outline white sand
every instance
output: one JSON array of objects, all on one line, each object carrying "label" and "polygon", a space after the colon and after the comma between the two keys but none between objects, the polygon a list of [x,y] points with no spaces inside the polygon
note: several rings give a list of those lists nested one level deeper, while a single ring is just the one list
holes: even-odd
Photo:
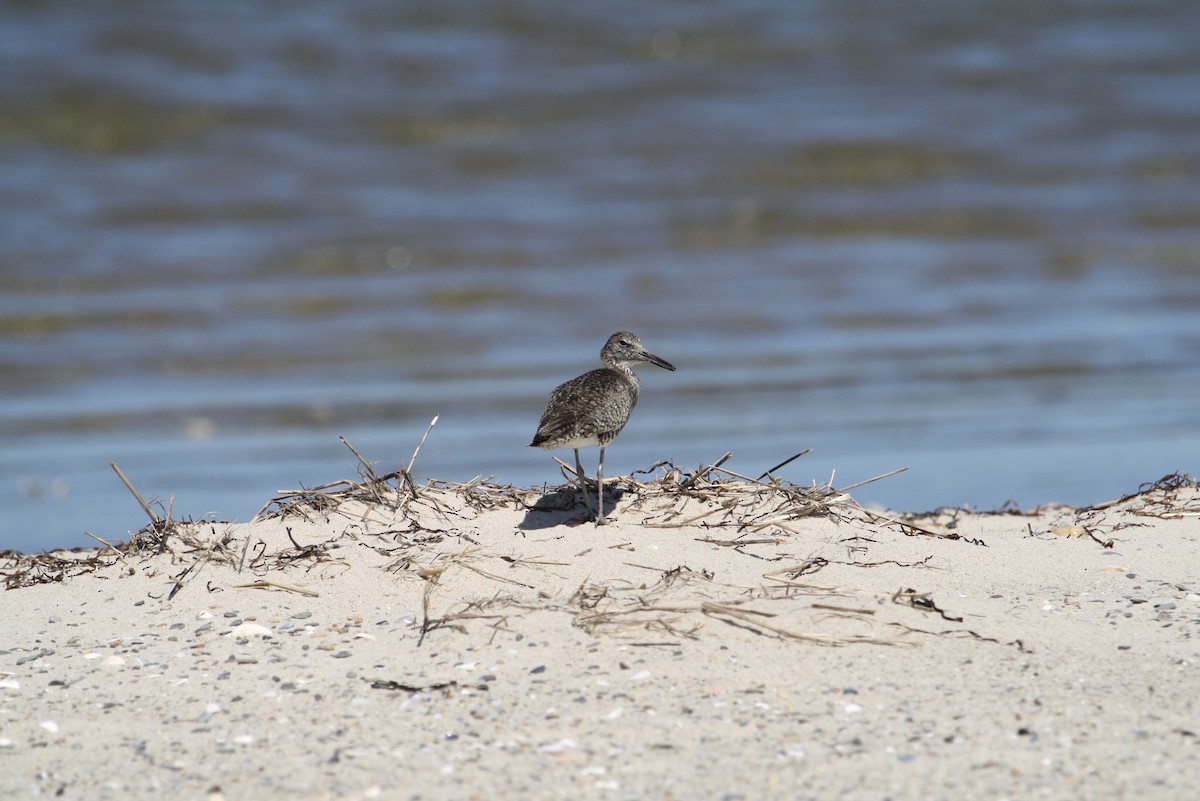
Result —
[{"label": "white sand", "polygon": [[[0,593],[0,798],[151,799],[385,798],[390,799],[1131,798],[1200,799],[1200,490],[1185,486],[1159,489],[1102,510],[1052,509],[1031,516],[961,514],[917,522],[935,536],[869,520],[859,513],[786,520],[787,506],[757,497],[731,517],[776,523],[742,531],[701,499],[626,493],[609,526],[570,525],[567,513],[527,512],[499,493],[497,509],[475,511],[454,491],[425,489],[406,517],[353,503],[308,521],[294,516],[240,525],[190,525],[166,539],[166,551],[99,555],[100,569]],[[0,559],[0,575],[30,578],[38,565]],[[738,548],[707,541],[739,538],[755,542]],[[657,526],[701,515],[696,524]],[[260,580],[292,588],[246,586]]]}]

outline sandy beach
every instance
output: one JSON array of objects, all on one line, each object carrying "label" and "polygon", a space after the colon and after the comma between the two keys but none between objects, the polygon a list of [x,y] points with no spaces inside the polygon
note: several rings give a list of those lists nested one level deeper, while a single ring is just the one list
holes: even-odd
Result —
[{"label": "sandy beach", "polygon": [[613,479],[609,493],[620,498],[608,526],[594,527],[572,489],[522,489],[484,484],[411,486],[402,475],[283,496],[255,521],[242,524],[159,521],[116,548],[0,558],[0,620],[0,796],[6,799],[309,798],[387,799],[760,798],[1186,799],[1200,797],[1200,494],[1192,480],[1174,475],[1108,505],[992,514],[947,511],[921,516],[862,509],[849,493],[666,468],[645,480]]}]

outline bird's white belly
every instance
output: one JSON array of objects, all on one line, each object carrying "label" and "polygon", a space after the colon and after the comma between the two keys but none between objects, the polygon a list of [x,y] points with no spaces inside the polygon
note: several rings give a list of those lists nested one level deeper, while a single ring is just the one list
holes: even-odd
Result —
[{"label": "bird's white belly", "polygon": [[549,446],[553,448],[570,448],[574,449],[600,445],[597,435],[579,435],[573,438],[556,441],[552,443],[547,443],[543,447]]}]

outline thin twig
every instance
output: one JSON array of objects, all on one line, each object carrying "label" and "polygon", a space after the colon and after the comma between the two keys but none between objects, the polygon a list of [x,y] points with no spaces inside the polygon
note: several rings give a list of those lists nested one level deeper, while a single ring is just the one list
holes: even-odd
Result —
[{"label": "thin twig", "polygon": [[344,436],[339,436],[339,440],[346,446],[357,459],[365,470],[368,477],[375,482],[379,482],[379,477],[371,464],[365,460],[353,446],[348,442]]},{"label": "thin twig", "polygon": [[732,451],[725,453],[721,458],[708,466],[698,470],[696,473],[679,483],[679,490],[687,490],[693,484],[703,478],[710,472],[725,463],[732,455]]},{"label": "thin twig", "polygon": [[236,585],[231,585],[235,588],[245,588],[264,589],[273,588],[296,593],[311,597],[319,597],[319,593],[315,591],[293,586],[281,584],[270,580],[260,580],[258,581]]},{"label": "thin twig", "polygon": [[118,555],[122,554],[113,544],[102,538],[86,530],[82,533],[101,543]]},{"label": "thin twig", "polygon": [[411,495],[413,499],[417,498],[415,483],[412,476],[412,472],[418,455],[434,425],[438,422],[440,415],[435,415],[432,419],[425,433],[418,444],[411,457],[405,472]]},{"label": "thin twig", "polygon": [[161,522],[161,520],[133,485],[115,462],[110,461],[109,465],[114,470],[118,477],[126,487],[133,495],[140,506],[149,517],[152,523],[157,524]]},{"label": "thin twig", "polygon": [[237,568],[237,572],[241,574],[245,560],[245,559],[250,543],[251,538],[247,535],[242,551]]},{"label": "thin twig", "polygon": [[453,563],[468,569],[480,575],[490,579],[523,587],[530,589],[534,589],[533,585],[510,579],[485,571],[470,564],[464,561],[457,560]]},{"label": "thin twig", "polygon": [[874,477],[845,487],[840,488],[836,491],[843,494],[851,490],[882,479],[907,471],[909,468],[906,466]]},{"label": "thin twig", "polygon": [[782,544],[785,540],[777,538],[754,539],[740,540],[722,540],[710,538],[698,538],[694,541],[726,547],[733,547],[735,548],[747,545],[764,544],[770,544],[775,545]]},{"label": "thin twig", "polygon": [[760,481],[773,473],[777,470],[789,464],[793,461],[811,452],[812,448],[807,448],[769,469],[757,477],[756,481]]}]

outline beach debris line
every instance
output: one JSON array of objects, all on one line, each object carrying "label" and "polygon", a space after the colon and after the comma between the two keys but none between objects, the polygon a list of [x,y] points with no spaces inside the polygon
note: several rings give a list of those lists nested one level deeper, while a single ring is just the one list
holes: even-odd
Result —
[{"label": "beach debris line", "polygon": [[[1010,516],[1030,518],[1027,528],[1030,537],[1055,537],[1067,539],[1089,539],[1105,549],[1113,549],[1121,539],[1113,535],[1126,528],[1146,525],[1128,520],[1109,522],[1109,514],[1117,512],[1137,517],[1171,520],[1200,516],[1200,497],[1193,491],[1198,488],[1197,480],[1187,473],[1175,472],[1152,482],[1143,483],[1136,492],[1105,502],[1079,507],[1056,503],[1042,505],[1026,511],[1010,500],[996,511],[978,512],[957,507],[944,507],[928,513],[903,513],[895,516],[895,521],[915,534],[956,538],[982,545],[986,543],[956,533],[959,517],[964,514]],[[1034,527],[1034,518],[1048,519],[1046,524]]]},{"label": "beach debris line", "polygon": [[253,520],[273,517],[299,516],[308,519],[331,512],[347,501],[356,501],[393,510],[402,509],[407,502],[418,500],[418,489],[412,475],[412,470],[429,434],[441,416],[435,414],[409,460],[407,467],[402,467],[381,476],[375,469],[343,435],[338,438],[355,457],[359,464],[358,481],[345,479],[315,487],[296,490],[281,490],[258,511]]}]

